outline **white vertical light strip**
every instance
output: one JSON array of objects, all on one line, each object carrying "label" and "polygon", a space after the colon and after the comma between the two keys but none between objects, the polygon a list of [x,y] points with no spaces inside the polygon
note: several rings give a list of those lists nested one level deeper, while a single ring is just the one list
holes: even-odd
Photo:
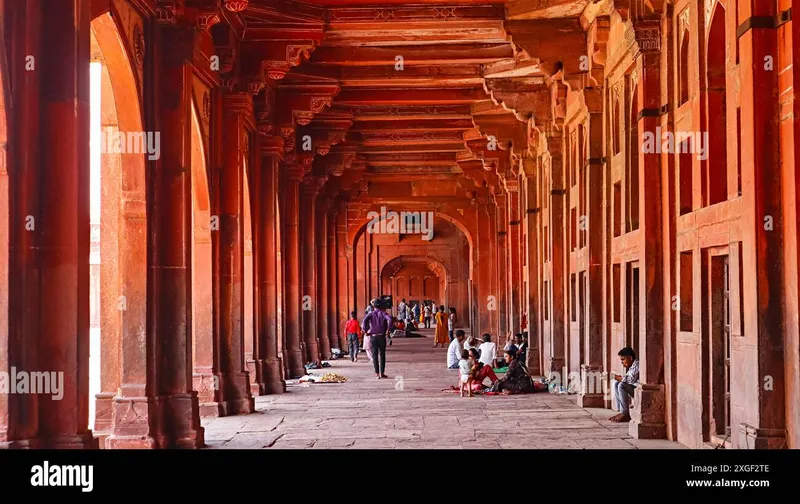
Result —
[{"label": "white vertical light strip", "polygon": [[[102,63],[93,61],[90,66],[90,217],[92,228],[100,224],[101,216],[101,207],[100,176],[102,156],[102,118],[101,114],[102,74]],[[93,430],[96,414],[96,406],[95,395],[101,392],[101,383],[100,354],[101,336],[99,327],[91,327],[90,332],[90,349],[89,362],[90,368],[89,423],[88,428]],[[100,257],[99,251],[95,251],[94,246],[90,243],[90,262],[92,270],[91,276],[96,288],[90,288],[90,303],[95,309],[99,309],[100,283],[99,271]],[[92,236],[91,241],[100,238]]]},{"label": "white vertical light strip", "polygon": [[93,224],[100,224],[100,187],[101,145],[102,140],[101,121],[101,87],[102,63],[93,61],[90,66],[90,126],[91,130],[90,139],[91,144],[90,151],[91,160],[90,169],[90,188],[91,200],[90,204],[91,220]]}]

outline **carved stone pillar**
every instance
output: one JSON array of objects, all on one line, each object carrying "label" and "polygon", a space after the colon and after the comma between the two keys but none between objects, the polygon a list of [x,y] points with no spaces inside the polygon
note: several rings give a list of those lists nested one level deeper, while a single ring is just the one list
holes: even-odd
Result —
[{"label": "carved stone pillar", "polygon": [[[787,255],[798,253],[791,248],[792,223],[796,222],[797,200],[790,192],[797,175],[797,159],[792,163],[788,149],[780,150],[791,137],[791,122],[797,128],[797,116],[792,116],[791,103],[798,100],[786,87],[791,86],[791,62],[782,50],[794,41],[792,51],[797,51],[797,39],[787,32],[798,23],[790,19],[791,9],[780,13],[776,7],[789,7],[788,2],[739,2],[739,25],[748,27],[738,33],[740,89],[739,98],[741,121],[740,139],[742,204],[742,245],[744,326],[740,337],[733,331],[731,367],[742,373],[731,384],[731,437],[735,448],[744,449],[785,447],[788,426],[794,436],[798,428],[792,420],[787,426],[787,411],[797,418],[796,411],[786,407],[786,379],[796,380],[797,360],[790,367],[788,358],[797,359],[797,331],[790,332],[791,325],[797,326],[798,298],[785,297]],[[797,403],[797,389],[788,388],[796,393],[790,403]],[[773,68],[767,68],[766,56],[772,60]],[[782,207],[780,195],[788,201]]]},{"label": "carved stone pillar", "polygon": [[509,275],[507,259],[508,254],[507,247],[508,222],[507,205],[507,196],[504,192],[494,195],[497,211],[495,216],[497,233],[494,239],[496,246],[497,256],[494,267],[497,272],[498,286],[497,292],[498,328],[502,342],[511,330],[508,324],[508,306]]},{"label": "carved stone pillar", "polygon": [[338,348],[342,350],[346,349],[339,327],[339,290],[341,287],[338,283],[337,238],[336,226],[338,217],[337,201],[330,202],[333,209],[332,214],[328,216],[327,223],[327,254],[328,312],[328,334],[331,348]]},{"label": "carved stone pillar", "polygon": [[309,174],[302,180],[300,200],[300,220],[301,254],[300,260],[302,267],[302,338],[305,343],[304,362],[314,362],[320,359],[319,343],[317,335],[317,329],[316,314],[318,310],[316,267],[317,258],[315,233],[316,215],[316,197],[320,186],[318,177]]},{"label": "carved stone pillar", "polygon": [[301,269],[300,234],[299,226],[300,202],[300,186],[304,173],[304,166],[295,164],[285,166],[287,171],[283,193],[284,205],[282,216],[284,220],[284,227],[286,242],[284,261],[286,266],[286,289],[285,310],[286,346],[283,353],[288,360],[288,367],[291,377],[298,378],[305,374],[304,361],[304,354],[305,346],[302,341],[301,334],[302,318]]},{"label": "carved stone pillar", "polygon": [[[639,356],[641,385],[636,389],[629,427],[629,434],[636,438],[666,438],[665,414],[666,406],[664,379],[664,316],[663,293],[664,271],[661,246],[663,238],[661,160],[660,155],[647,153],[640,149],[639,160],[639,193],[645,196],[640,199],[640,222],[639,247],[641,254],[642,270],[649,273],[640,277],[640,305],[644,307],[643,316],[644,328],[640,328]],[[637,101],[640,112],[638,138],[646,138],[645,133],[654,134],[661,123],[660,113],[661,103],[661,22],[657,20],[634,22],[635,34],[640,50],[638,67],[640,71]]]},{"label": "carved stone pillar", "polygon": [[587,329],[583,352],[584,360],[581,365],[581,389],[577,403],[583,407],[594,407],[601,408],[605,406],[604,380],[599,377],[603,370],[603,343],[605,339],[603,329],[603,304],[605,300],[603,293],[604,264],[603,257],[605,236],[603,226],[603,177],[605,166],[603,159],[603,95],[602,88],[585,88],[584,97],[589,112],[588,117],[586,140],[588,151],[579,153],[578,161],[585,164],[586,178],[580,182],[586,195],[586,205],[587,215],[579,216],[583,224],[579,232],[587,233],[588,259],[586,282]]},{"label": "carved stone pillar", "polygon": [[221,381],[219,388],[221,393],[220,404],[223,415],[249,413],[255,410],[253,397],[250,392],[249,375],[244,369],[244,356],[243,339],[244,335],[243,272],[244,238],[243,219],[244,166],[248,136],[245,122],[252,119],[252,99],[249,93],[233,93],[224,95],[223,140],[223,164],[217,176],[214,199],[218,210],[220,232],[215,234],[214,281],[217,287],[213,290],[215,298],[217,338],[219,346]]},{"label": "carved stone pillar", "polygon": [[[22,172],[32,168],[32,178],[10,169],[13,178],[20,176],[21,211],[10,224],[17,248],[11,251],[21,269],[12,285],[25,295],[19,304],[10,304],[11,314],[21,314],[10,322],[9,347],[17,347],[13,355],[0,348],[0,369],[6,373],[47,371],[52,378],[50,389],[27,398],[28,394],[10,394],[0,398],[0,447],[7,442],[13,447],[58,449],[95,448],[99,445],[88,428],[89,380],[89,263],[90,225],[89,190],[89,117],[90,9],[88,0],[67,0],[34,5],[17,17],[30,17],[30,24],[16,26],[23,38],[19,43],[34,54],[37,72],[27,72],[21,67],[19,74],[39,74],[41,93],[15,97],[15,103],[6,107],[10,115],[17,106],[25,108],[30,102],[35,115],[19,117],[20,143],[27,142],[31,151],[38,152],[38,166],[20,166]],[[21,282],[36,282],[40,289],[31,289]],[[24,5],[6,4],[6,8],[25,10]],[[17,91],[31,84],[27,75]],[[16,132],[13,128],[8,139],[13,143]],[[24,312],[35,314],[38,320],[29,319]],[[30,52],[14,59],[23,62]]]},{"label": "carved stone pillar", "polygon": [[277,213],[279,173],[279,163],[283,157],[283,142],[280,137],[260,135],[261,161],[259,180],[259,214],[255,220],[259,247],[256,252],[259,286],[257,338],[259,342],[256,363],[260,394],[277,394],[285,391],[282,364],[278,357],[278,344],[280,337],[278,322],[279,307],[278,298],[278,251],[280,247],[278,232],[280,224]]},{"label": "carved stone pillar", "polygon": [[[185,61],[192,59],[194,39],[194,28],[175,28],[168,25],[159,27],[163,50],[157,94],[161,136],[165,141],[161,145],[161,157],[154,172],[153,204],[149,215],[157,241],[152,266],[155,291],[150,294],[150,310],[154,315],[156,374],[158,378],[157,396],[160,423],[156,443],[159,448],[175,447],[186,448],[202,447],[204,443],[204,429],[200,424],[197,392],[192,390],[192,343],[191,304],[188,295],[191,291],[192,234],[188,217],[192,211],[192,190],[190,162],[191,152],[190,130],[192,101],[190,92],[193,82],[192,69]],[[114,415],[135,419],[142,414],[142,408],[134,408],[135,402],[127,404],[116,399],[121,409]],[[115,437],[119,429],[115,427]]]},{"label": "carved stone pillar", "polygon": [[328,202],[325,198],[318,198],[315,217],[316,267],[316,293],[315,297],[317,301],[316,324],[321,359],[331,359],[331,344],[328,334],[328,259],[327,249],[328,245],[327,234],[328,226],[327,222]]},{"label": "carved stone pillar", "polygon": [[338,325],[337,329],[339,333],[341,346],[342,349],[347,348],[343,340],[346,336],[344,333],[344,326],[349,317],[349,312],[355,309],[355,305],[352,296],[352,282],[350,282],[352,261],[352,251],[348,245],[347,220],[347,203],[344,201],[339,201],[339,210],[336,221],[336,242],[338,285],[338,304],[339,310]]},{"label": "carved stone pillar", "polygon": [[548,137],[549,163],[549,176],[550,186],[545,188],[545,197],[549,199],[549,216],[550,264],[548,280],[550,293],[545,291],[544,296],[550,296],[552,301],[550,319],[550,335],[548,371],[561,373],[562,385],[566,386],[564,369],[565,363],[565,346],[567,326],[566,321],[566,263],[565,258],[568,254],[565,243],[566,195],[562,148],[562,140],[560,132]]}]

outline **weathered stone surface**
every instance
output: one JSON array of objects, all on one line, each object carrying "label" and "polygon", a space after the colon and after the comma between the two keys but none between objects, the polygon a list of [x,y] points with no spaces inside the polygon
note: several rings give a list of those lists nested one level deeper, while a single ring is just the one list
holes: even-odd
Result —
[{"label": "weathered stone surface", "polygon": [[[312,448],[401,449],[443,448],[452,449],[525,448],[529,449],[632,448],[626,426],[606,421],[612,412],[605,410],[586,410],[575,406],[576,396],[555,396],[545,392],[516,396],[477,396],[470,398],[442,391],[455,383],[455,375],[441,365],[446,357],[444,349],[432,349],[429,338],[397,339],[387,350],[387,380],[376,380],[369,362],[352,363],[348,360],[330,360],[332,367],[316,373],[335,372],[348,378],[347,382],[338,384],[315,384],[305,387],[289,382],[286,393],[277,396],[256,398],[257,413],[243,417],[224,417],[204,420],[204,425],[212,440],[224,439],[223,448],[245,447],[248,442],[259,447],[273,443],[272,448]],[[399,368],[407,375],[416,377],[421,384],[414,389],[396,390],[394,377],[399,375]]]}]

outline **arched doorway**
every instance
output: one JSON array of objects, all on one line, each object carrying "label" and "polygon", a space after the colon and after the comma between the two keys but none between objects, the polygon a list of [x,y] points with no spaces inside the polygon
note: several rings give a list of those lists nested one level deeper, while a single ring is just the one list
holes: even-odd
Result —
[{"label": "arched doorway", "polygon": [[137,387],[144,389],[146,350],[138,344],[146,330],[147,274],[146,180],[145,169],[146,157],[158,149],[157,138],[144,131],[139,91],[133,58],[128,53],[119,27],[110,13],[104,13],[91,22],[90,111],[90,202],[91,224],[90,285],[90,391],[96,399],[90,402],[89,426],[102,441],[111,432],[113,399],[119,392],[120,384],[124,383],[132,390]]},{"label": "arched doorway", "polygon": [[191,275],[193,374],[193,387],[198,393],[198,400],[200,407],[200,416],[207,417],[219,416],[218,396],[219,384],[215,366],[217,350],[213,340],[212,243],[211,231],[219,229],[219,222],[210,215],[210,195],[206,167],[207,163],[206,150],[197,111],[197,105],[193,101],[192,108],[191,147],[192,213]]}]

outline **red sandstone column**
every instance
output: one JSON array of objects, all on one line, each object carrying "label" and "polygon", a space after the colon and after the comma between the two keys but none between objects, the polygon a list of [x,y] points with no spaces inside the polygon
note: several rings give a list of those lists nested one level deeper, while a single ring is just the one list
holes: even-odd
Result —
[{"label": "red sandstone column", "polygon": [[499,333],[498,326],[498,313],[496,281],[496,268],[494,268],[495,234],[494,230],[495,206],[485,197],[481,197],[476,208],[477,235],[476,242],[478,250],[476,264],[474,270],[477,274],[477,293],[478,327],[472,329],[481,334],[485,332],[492,334],[495,342],[502,346],[505,342],[506,334]]},{"label": "red sandstone column", "polygon": [[[733,336],[733,369],[742,369],[743,376],[732,383],[731,416],[732,437],[735,448],[780,448],[786,441],[786,410],[784,352],[790,333],[785,336],[784,315],[786,310],[797,312],[797,299],[784,298],[783,233],[789,234],[781,205],[782,186],[793,182],[781,179],[780,137],[782,119],[791,115],[785,91],[779,94],[782,85],[791,78],[782,66],[777,52],[789,42],[779,39],[778,31],[764,25],[764,20],[773,23],[779,15],[775,2],[739,2],[739,26],[750,26],[738,35],[740,64],[741,152],[743,227],[744,330],[743,339]],[[766,56],[772,57],[772,67],[767,69]],[[791,202],[793,212],[797,206],[797,200]],[[798,45],[795,39],[792,50],[797,50]],[[796,342],[797,332],[791,336]]]},{"label": "red sandstone column", "polygon": [[[648,274],[640,276],[640,304],[644,326],[639,336],[640,385],[636,389],[629,427],[629,434],[636,438],[666,438],[664,368],[664,314],[663,291],[664,267],[661,247],[663,238],[661,160],[659,154],[645,153],[640,148],[639,161],[639,192],[646,196],[639,199],[641,222],[639,240],[642,268]],[[641,73],[638,94],[640,117],[638,127],[638,138],[645,138],[645,131],[658,137],[656,128],[661,125],[660,111],[661,103],[661,21],[641,22],[635,25],[638,45],[643,48],[639,56]],[[646,36],[648,43],[642,42]]]},{"label": "red sandstone column", "polygon": [[520,233],[519,202],[519,181],[515,178],[506,180],[506,189],[508,193],[508,214],[507,218],[508,226],[507,240],[508,266],[508,291],[509,295],[508,302],[509,330],[515,334],[521,332],[520,318],[521,314],[520,292],[521,288],[521,250],[523,246]]},{"label": "red sandstone column", "polygon": [[223,137],[223,164],[216,178],[218,182],[215,197],[219,218],[219,232],[214,234],[215,268],[214,280],[217,286],[214,290],[219,349],[221,380],[220,386],[222,415],[249,413],[254,411],[254,399],[250,393],[249,374],[244,371],[243,276],[244,235],[243,231],[244,153],[248,134],[244,124],[246,114],[252,114],[252,99],[249,93],[233,93],[224,95],[224,112],[222,133]]},{"label": "red sandstone column", "polygon": [[[192,207],[191,161],[191,144],[190,137],[193,73],[186,61],[192,59],[194,36],[193,27],[177,28],[163,24],[159,29],[158,47],[163,48],[157,96],[161,141],[161,155],[153,174],[152,228],[155,234],[154,252],[151,264],[154,290],[151,294],[149,309],[153,317],[155,343],[155,371],[158,378],[157,398],[161,422],[156,439],[158,447],[196,448],[204,446],[204,429],[200,424],[197,392],[192,390],[192,373],[191,274],[190,270],[192,234],[190,227]],[[136,415],[129,407],[119,414]]]},{"label": "red sandstone column", "polygon": [[259,312],[257,334],[260,350],[258,367],[260,379],[259,394],[276,394],[285,392],[282,364],[278,358],[278,344],[280,337],[278,322],[279,309],[278,288],[278,251],[280,247],[277,232],[280,225],[276,211],[279,177],[278,164],[283,155],[283,141],[281,137],[261,135],[259,143],[262,157],[259,178],[259,186],[258,197],[260,201],[259,214],[255,220],[259,247],[256,253],[260,293],[257,308]]},{"label": "red sandstone column", "polygon": [[[581,368],[583,386],[577,403],[583,407],[605,407],[605,400],[599,376],[603,369],[603,304],[605,300],[603,293],[603,252],[604,248],[603,211],[603,171],[605,166],[602,159],[603,149],[603,116],[602,111],[603,97],[602,88],[584,89],[584,97],[589,113],[587,133],[587,142],[589,147],[587,168],[587,180],[580,181],[588,197],[586,221],[586,230],[588,241],[587,294],[586,307],[588,318],[588,329],[585,340],[584,359]],[[584,162],[584,152],[579,155],[579,162]]]},{"label": "red sandstone column", "polygon": [[[40,112],[40,84],[43,76],[41,71],[16,71],[3,75],[3,84],[11,85],[15,91],[11,101],[6,101],[8,151],[9,157],[8,170],[9,192],[0,197],[0,205],[9,204],[8,236],[9,254],[8,273],[10,290],[0,303],[8,301],[8,334],[0,326],[0,371],[10,373],[12,365],[18,369],[39,370],[37,341],[41,318],[40,299],[41,287],[37,244],[40,227],[29,228],[41,217],[39,161],[42,122],[38,120]],[[13,45],[2,44],[7,51],[9,68],[24,68],[27,55],[34,55],[38,62],[42,52],[40,48],[47,38],[41,36],[43,10],[37,2],[6,2],[4,14],[6,41],[15,40]],[[39,397],[31,394],[0,394],[0,447],[36,447],[35,439],[39,421]],[[14,124],[13,130],[8,129],[9,124]]]},{"label": "red sandstone column", "polygon": [[319,343],[316,330],[316,316],[319,301],[316,289],[316,265],[317,259],[315,233],[316,208],[315,201],[319,187],[318,178],[312,175],[304,177],[301,187],[300,208],[300,224],[302,287],[302,338],[305,343],[305,350],[304,357],[306,362],[314,362],[320,359]]},{"label": "red sandstone column", "polygon": [[[352,249],[348,246],[347,211],[347,202],[341,200],[336,222],[338,274],[338,295],[339,317],[337,329],[339,333],[341,348],[346,348],[344,330],[344,326],[349,317],[349,312],[355,310],[355,305],[352,292],[352,287],[353,283],[351,279],[352,271]],[[359,322],[361,318],[357,312]]]},{"label": "red sandstone column", "polygon": [[316,308],[316,323],[321,359],[331,359],[331,346],[328,334],[328,303],[327,240],[327,224],[328,200],[321,198],[317,201],[315,230],[316,250],[316,273],[317,282],[316,297],[317,303]]},{"label": "red sandstone column", "polygon": [[340,286],[338,284],[336,230],[336,226],[338,215],[337,201],[333,201],[331,204],[333,211],[327,220],[328,225],[327,230],[327,259],[328,263],[327,267],[328,287],[328,334],[331,347],[344,350],[347,347],[342,345],[341,337],[339,327],[339,309],[338,304],[339,300],[338,295]]},{"label": "red sandstone column", "polygon": [[[38,369],[22,369],[18,371],[55,373],[50,392],[38,395],[39,411],[36,438],[30,444],[44,448],[81,448],[98,447],[88,424],[89,392],[89,263],[90,227],[89,196],[89,115],[90,10],[89,0],[53,0],[42,2],[42,24],[37,29],[41,35],[42,52],[36,55],[36,70],[41,76],[40,116],[27,119],[41,122],[39,176],[42,212],[34,218],[35,227],[27,232],[35,234],[40,270],[38,281],[42,285],[39,308],[41,316],[38,336]],[[28,341],[37,341],[37,332],[32,331],[24,336]],[[54,394],[64,394],[60,399],[54,399]]]},{"label": "red sandstone column", "polygon": [[497,233],[493,240],[496,244],[497,248],[497,259],[494,266],[497,271],[498,287],[496,291],[498,315],[498,326],[502,342],[511,330],[508,324],[508,303],[507,305],[508,281],[507,246],[507,196],[504,191],[495,195],[495,200],[497,207],[497,211],[495,216]]},{"label": "red sandstone column", "polygon": [[283,352],[291,377],[300,377],[305,374],[304,361],[304,352],[305,346],[302,341],[301,334],[302,320],[301,267],[299,222],[300,218],[300,183],[303,178],[304,169],[302,165],[288,165],[287,170],[286,186],[282,190],[284,198],[284,205],[282,217],[285,227],[286,255],[282,258],[286,265],[286,289],[285,310],[286,345]]},{"label": "red sandstone column", "polygon": [[523,225],[526,230],[528,255],[526,259],[527,267],[527,280],[528,292],[523,293],[523,302],[527,303],[528,327],[529,335],[528,368],[532,375],[542,375],[541,310],[541,280],[540,271],[541,265],[539,237],[539,217],[541,210],[538,198],[539,185],[537,179],[537,175],[540,171],[540,167],[536,159],[524,158],[522,164],[522,171],[524,175],[524,183],[521,189],[520,199],[523,204]]},{"label": "red sandstone column", "polygon": [[551,325],[550,360],[547,371],[556,371],[561,374],[562,385],[566,386],[567,376],[564,376],[566,326],[566,294],[565,259],[568,255],[565,245],[565,196],[561,132],[554,132],[554,136],[549,136],[547,140],[551,166],[550,175],[551,187],[545,190],[549,192],[550,204],[550,232],[552,240],[550,271],[550,284],[552,304]]}]

